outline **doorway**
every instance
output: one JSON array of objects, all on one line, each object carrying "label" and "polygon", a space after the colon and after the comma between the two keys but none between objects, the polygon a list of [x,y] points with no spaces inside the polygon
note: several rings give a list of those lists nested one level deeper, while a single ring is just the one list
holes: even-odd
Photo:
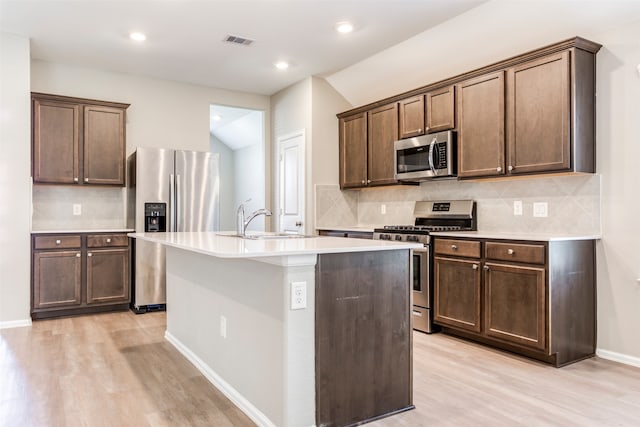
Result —
[{"label": "doorway", "polygon": [[277,217],[278,231],[282,233],[305,234],[306,227],[305,220],[305,136],[304,129],[296,132],[278,137],[278,185],[279,191]]},{"label": "doorway", "polygon": [[[236,224],[236,211],[239,204],[247,200],[252,199],[245,205],[247,213],[266,207],[265,150],[265,111],[219,105],[210,105],[210,152],[220,153],[220,230],[227,231],[235,230]],[[259,216],[249,224],[248,230],[255,231],[266,231],[265,216]]]}]

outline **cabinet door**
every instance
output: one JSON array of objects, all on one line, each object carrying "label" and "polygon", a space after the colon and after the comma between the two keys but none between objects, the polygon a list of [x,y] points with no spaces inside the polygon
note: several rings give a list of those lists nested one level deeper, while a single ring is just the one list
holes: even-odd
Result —
[{"label": "cabinet door", "polygon": [[84,109],[84,159],[83,182],[90,184],[124,185],[125,179],[124,173],[125,155],[125,112],[121,109],[102,106],[96,106],[86,105]]},{"label": "cabinet door", "polygon": [[368,112],[368,176],[367,185],[375,185],[392,184],[397,182],[394,178],[395,167],[394,166],[394,142],[398,137],[398,110],[396,102],[388,105],[377,108]]},{"label": "cabinet door", "polygon": [[399,101],[399,138],[402,139],[421,135],[426,133],[425,124],[425,111],[424,96],[422,95]]},{"label": "cabinet door", "polygon": [[81,302],[81,287],[82,281],[81,272],[82,260],[80,251],[34,251],[33,256],[33,309],[80,306]]},{"label": "cabinet door", "polygon": [[491,263],[485,263],[485,332],[487,336],[496,338],[536,349],[546,349],[546,320],[545,271],[543,267],[528,267]]},{"label": "cabinet door", "polygon": [[452,129],[455,127],[455,91],[454,86],[449,86],[445,88],[427,93],[426,98],[426,117],[427,129],[428,133]]},{"label": "cabinet door", "polygon": [[514,67],[508,71],[508,168],[511,173],[523,173],[562,170],[568,170],[570,166],[570,79],[569,52],[562,52]]},{"label": "cabinet door", "polygon": [[480,303],[481,299],[481,280],[479,261],[462,260],[436,257],[434,261],[434,304],[435,308],[434,321],[442,325],[479,333],[481,329]]},{"label": "cabinet door", "polygon": [[495,73],[472,79],[459,84],[457,89],[458,95],[458,177],[469,177],[503,175],[505,167],[505,146],[504,71]]},{"label": "cabinet door", "polygon": [[80,108],[79,104],[33,98],[33,145],[32,170],[34,182],[41,183],[75,184],[79,182],[79,141],[81,123]]},{"label": "cabinet door", "polygon": [[366,185],[367,175],[367,113],[362,113],[340,119],[339,125],[340,129],[339,141],[340,145],[340,184],[341,188],[348,188],[361,187]]},{"label": "cabinet door", "polygon": [[101,249],[87,252],[87,304],[126,302],[130,301],[129,282],[129,249]]}]

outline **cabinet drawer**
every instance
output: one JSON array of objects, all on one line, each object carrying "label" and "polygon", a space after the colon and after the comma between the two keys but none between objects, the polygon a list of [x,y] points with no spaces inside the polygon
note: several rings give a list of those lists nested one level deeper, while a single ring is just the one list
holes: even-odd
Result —
[{"label": "cabinet drawer", "polygon": [[102,235],[87,235],[87,248],[106,247],[124,247],[128,246],[128,237],[123,234],[106,234]]},{"label": "cabinet drawer", "polygon": [[545,264],[545,249],[544,245],[515,244],[511,243],[507,243],[487,242],[485,248],[485,257],[488,259],[519,262],[538,264]]},{"label": "cabinet drawer", "polygon": [[75,248],[81,248],[81,236],[77,235],[69,236],[53,236],[36,236],[34,240],[34,249],[52,249]]},{"label": "cabinet drawer", "polygon": [[457,240],[449,239],[444,239],[436,238],[434,249],[435,254],[459,256],[463,257],[480,258],[481,251],[480,250],[480,242],[476,241]]}]

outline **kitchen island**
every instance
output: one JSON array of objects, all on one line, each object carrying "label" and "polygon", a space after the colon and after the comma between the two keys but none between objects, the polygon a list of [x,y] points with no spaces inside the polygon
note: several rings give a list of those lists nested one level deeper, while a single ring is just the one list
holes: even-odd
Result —
[{"label": "kitchen island", "polygon": [[134,233],[132,237],[162,244],[167,247],[167,339],[184,355],[218,388],[260,426],[349,425],[386,416],[412,408],[411,298],[410,287],[412,249],[421,246],[416,244],[327,237],[280,239],[248,239],[211,232],[193,233]]}]

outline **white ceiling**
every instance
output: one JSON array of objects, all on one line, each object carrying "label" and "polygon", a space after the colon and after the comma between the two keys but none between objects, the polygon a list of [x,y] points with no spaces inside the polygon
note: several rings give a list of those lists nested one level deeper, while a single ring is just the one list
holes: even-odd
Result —
[{"label": "white ceiling", "polygon": [[[187,0],[160,1],[84,0],[66,1],[44,0],[0,0],[0,31],[22,35],[30,38],[32,58],[105,70],[135,74],[253,93],[270,95],[308,76],[326,76],[379,52],[483,3],[479,0],[216,0],[203,1]],[[255,39],[252,46],[234,45],[221,41],[229,34]],[[333,27],[336,23],[347,19],[355,24],[355,31],[347,35],[338,34]],[[134,30],[146,33],[147,41],[137,44],[127,37]],[[273,64],[279,60],[290,61],[291,67],[284,72],[275,70]],[[419,56],[429,54],[426,50],[413,53]]]}]

